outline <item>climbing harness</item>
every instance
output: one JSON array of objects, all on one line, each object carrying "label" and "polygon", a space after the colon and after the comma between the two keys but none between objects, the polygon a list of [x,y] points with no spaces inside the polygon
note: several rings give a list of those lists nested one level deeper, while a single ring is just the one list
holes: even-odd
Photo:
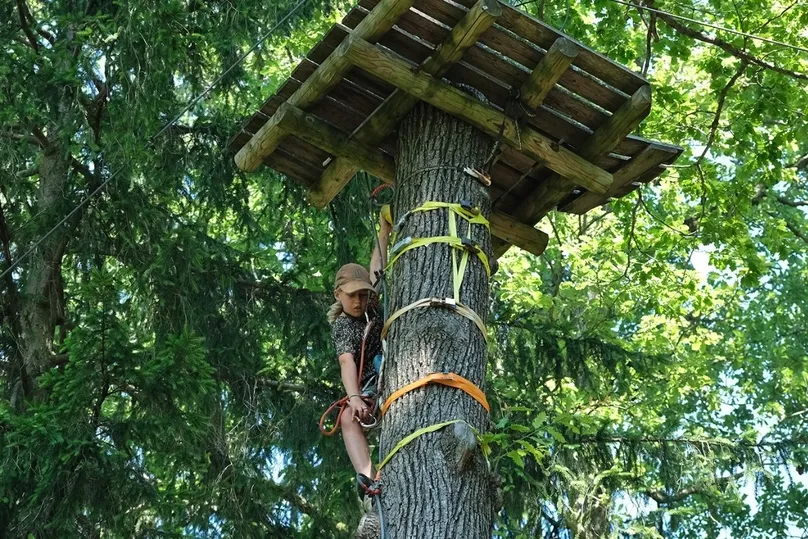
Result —
[{"label": "climbing harness", "polygon": [[[360,425],[365,428],[375,428],[379,423],[380,417],[378,403],[378,387],[377,385],[378,373],[366,382],[364,386],[360,387],[360,394],[345,396],[333,402],[322,415],[319,422],[319,429],[326,436],[332,436],[339,430],[342,414],[347,407],[351,397],[355,396],[359,396],[362,400],[371,410],[371,421],[367,422],[360,421]],[[365,328],[361,345],[360,360],[358,374],[358,380],[361,385],[362,374],[364,369],[366,341],[374,322],[367,317],[366,312],[367,323]],[[325,424],[329,417],[334,411],[338,411],[336,420],[331,428],[327,428]]]}]

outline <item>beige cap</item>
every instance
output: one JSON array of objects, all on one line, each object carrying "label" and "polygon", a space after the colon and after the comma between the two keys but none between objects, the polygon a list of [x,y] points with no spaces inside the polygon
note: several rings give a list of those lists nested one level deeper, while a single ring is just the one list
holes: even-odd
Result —
[{"label": "beige cap", "polygon": [[335,289],[338,288],[344,292],[350,294],[360,290],[376,291],[371,283],[369,273],[366,268],[358,264],[350,263],[341,267],[337,273],[335,280]]}]

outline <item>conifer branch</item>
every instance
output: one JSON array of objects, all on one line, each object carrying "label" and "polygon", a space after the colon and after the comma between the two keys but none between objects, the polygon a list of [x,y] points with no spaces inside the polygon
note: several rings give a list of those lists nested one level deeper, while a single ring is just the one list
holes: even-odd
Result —
[{"label": "conifer branch", "polygon": [[27,38],[30,45],[37,54],[40,47],[32,30],[30,24],[32,17],[30,12],[24,0],[16,0],[16,4],[21,27]]}]

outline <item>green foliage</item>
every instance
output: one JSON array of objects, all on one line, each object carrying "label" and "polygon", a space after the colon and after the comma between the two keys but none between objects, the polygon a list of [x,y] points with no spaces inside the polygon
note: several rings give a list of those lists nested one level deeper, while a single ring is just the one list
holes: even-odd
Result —
[{"label": "green foliage", "polygon": [[[241,124],[286,78],[298,60],[350,6],[313,0],[147,149],[148,139],[209,85],[297,2],[158,2],[0,2],[0,78],[0,267],[6,268],[112,173],[113,181],[0,285],[3,322],[0,340],[0,537],[347,537],[359,514],[352,474],[340,441],[319,436],[315,419],[340,390],[325,317],[333,273],[342,262],[367,259],[371,247],[367,200],[374,179],[360,174],[323,213],[307,205],[303,189],[268,169],[246,177],[222,150]],[[589,2],[536,0],[520,7],[635,70],[644,69],[654,89],[654,107],[640,134],[683,145],[688,151],[660,182],[581,217],[554,213],[540,225],[552,238],[544,256],[509,254],[495,278],[488,388],[494,414],[484,441],[503,484],[506,502],[495,529],[496,537],[782,537],[807,528],[805,474],[808,463],[808,344],[806,183],[808,179],[806,55],[779,46],[681,23],[732,45],[750,58],[685,34],[662,18],[607,0]],[[657,8],[805,47],[808,10],[803,4],[661,2]],[[44,307],[49,321],[32,333],[30,313]],[[26,360],[31,344],[46,343],[51,355]],[[44,287],[37,276],[41,267],[51,267]]]}]

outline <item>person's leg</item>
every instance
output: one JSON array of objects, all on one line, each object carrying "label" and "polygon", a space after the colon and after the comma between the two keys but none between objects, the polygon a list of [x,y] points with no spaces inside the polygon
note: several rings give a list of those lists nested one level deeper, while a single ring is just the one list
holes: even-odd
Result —
[{"label": "person's leg", "polygon": [[372,478],[372,469],[368,445],[364,433],[360,424],[352,418],[350,408],[346,408],[342,413],[340,421],[346,450],[356,472]]}]

